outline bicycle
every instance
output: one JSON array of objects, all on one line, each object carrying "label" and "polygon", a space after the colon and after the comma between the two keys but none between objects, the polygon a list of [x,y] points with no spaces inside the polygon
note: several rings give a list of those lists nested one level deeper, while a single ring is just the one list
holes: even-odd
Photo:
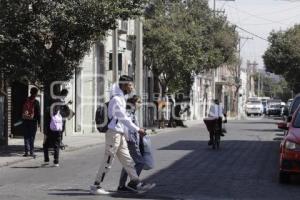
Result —
[{"label": "bicycle", "polygon": [[[212,145],[213,150],[214,149],[218,149],[220,148],[221,136],[222,130],[222,126],[219,125],[222,124],[217,121],[221,119],[213,118],[204,118],[204,122],[210,134],[212,133],[210,140]],[[228,120],[224,120],[224,123],[228,122],[226,121]]]}]

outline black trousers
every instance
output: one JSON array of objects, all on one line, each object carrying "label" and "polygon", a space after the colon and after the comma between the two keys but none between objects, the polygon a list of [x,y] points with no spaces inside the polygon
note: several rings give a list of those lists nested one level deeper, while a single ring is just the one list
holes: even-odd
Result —
[{"label": "black trousers", "polygon": [[24,140],[25,154],[31,153],[29,154],[33,155],[34,153],[34,143],[37,130],[37,121],[35,120],[25,120],[23,121],[24,135]]},{"label": "black trousers", "polygon": [[61,139],[61,132],[59,131],[51,131],[51,132],[47,134],[46,139],[43,145],[44,155],[44,160],[45,162],[49,162],[49,148],[52,147],[53,147],[54,151],[54,164],[58,164],[59,162],[59,154]]},{"label": "black trousers", "polygon": [[[217,127],[216,128],[217,130],[222,132],[222,117],[219,117],[217,120],[215,127],[216,125]],[[214,132],[209,132],[210,136],[210,140],[212,141],[213,140],[213,136]]]}]

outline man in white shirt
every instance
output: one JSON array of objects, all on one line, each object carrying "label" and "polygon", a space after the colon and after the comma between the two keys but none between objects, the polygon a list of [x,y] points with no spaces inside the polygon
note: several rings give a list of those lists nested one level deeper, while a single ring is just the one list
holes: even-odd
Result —
[{"label": "man in white shirt", "polygon": [[[214,118],[218,119],[217,120],[217,124],[220,128],[220,130],[222,130],[222,120],[224,116],[226,121],[228,119],[226,119],[227,117],[222,106],[220,104],[218,99],[215,99],[214,101],[214,105],[213,103],[210,108],[209,115],[207,116]],[[210,132],[209,135],[210,133],[210,142],[209,140],[208,145],[212,145],[212,141],[213,135],[211,134],[214,134]],[[221,136],[224,136],[223,132],[221,131]]]},{"label": "man in white shirt", "polygon": [[145,130],[135,125],[126,113],[126,100],[125,95],[130,94],[133,89],[133,80],[130,76],[122,75],[119,80],[119,84],[114,84],[111,91],[109,104],[108,107],[108,116],[111,120],[108,126],[108,130],[105,135],[105,153],[104,158],[102,164],[99,169],[94,183],[90,188],[90,192],[95,195],[104,194],[110,194],[106,191],[100,186],[110,169],[111,169],[114,158],[117,156],[122,165],[128,174],[131,180],[128,184],[127,187],[132,190],[139,192],[148,190],[155,186],[152,184],[146,184],[140,181],[135,168],[135,164],[129,153],[129,152],[125,136],[126,131],[131,130],[129,131],[137,132],[141,135],[145,135]]}]

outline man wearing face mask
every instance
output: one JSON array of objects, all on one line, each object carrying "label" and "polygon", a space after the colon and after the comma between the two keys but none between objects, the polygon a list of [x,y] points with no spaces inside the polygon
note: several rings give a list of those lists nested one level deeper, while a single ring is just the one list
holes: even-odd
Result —
[{"label": "man wearing face mask", "polygon": [[127,129],[128,130],[133,132],[137,132],[141,135],[145,135],[145,130],[135,125],[126,113],[126,96],[132,92],[133,88],[133,80],[130,76],[122,75],[119,80],[119,84],[114,84],[111,91],[109,104],[108,107],[108,118],[112,120],[108,123],[108,130],[105,135],[105,153],[104,158],[102,164],[99,169],[94,183],[90,188],[90,192],[95,195],[106,194],[110,194],[100,186],[103,182],[105,177],[111,168],[115,156],[117,156],[120,162],[130,177],[130,181],[127,186],[130,189],[137,192],[141,192],[146,191],[154,187],[154,184],[147,184],[141,181],[140,181],[135,168],[135,164],[131,156],[130,156],[126,140],[124,135]]}]

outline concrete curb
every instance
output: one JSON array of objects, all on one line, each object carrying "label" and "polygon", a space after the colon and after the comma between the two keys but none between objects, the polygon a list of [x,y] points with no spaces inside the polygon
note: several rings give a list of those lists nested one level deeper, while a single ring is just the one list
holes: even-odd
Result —
[{"label": "concrete curb", "polygon": [[[8,166],[15,164],[16,164],[33,159],[35,160],[38,159],[43,158],[43,155],[37,155],[36,158],[28,157],[20,157],[16,158],[16,160],[6,162],[2,164],[0,162],[0,168]],[[72,152],[77,151],[83,149],[90,148],[94,146],[104,144],[104,141],[98,143],[85,145],[78,147],[71,147],[73,146],[68,147],[64,150],[62,151],[68,152]]]}]

